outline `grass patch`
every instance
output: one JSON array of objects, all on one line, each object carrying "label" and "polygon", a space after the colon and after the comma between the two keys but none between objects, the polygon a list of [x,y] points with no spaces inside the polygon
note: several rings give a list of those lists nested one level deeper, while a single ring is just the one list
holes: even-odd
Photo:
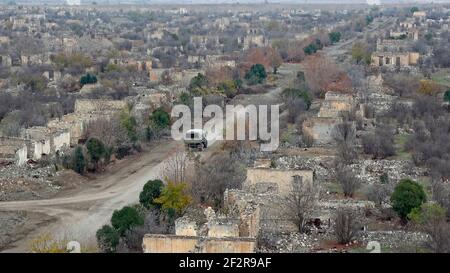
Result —
[{"label": "grass patch", "polygon": [[450,71],[446,70],[444,70],[433,74],[431,77],[432,80],[438,84],[443,86],[450,87]]},{"label": "grass patch", "polygon": [[399,134],[401,135],[396,135],[394,139],[395,140],[396,154],[396,159],[403,160],[411,160],[411,153],[407,151],[405,151],[404,146],[408,139],[409,135],[405,134]]}]

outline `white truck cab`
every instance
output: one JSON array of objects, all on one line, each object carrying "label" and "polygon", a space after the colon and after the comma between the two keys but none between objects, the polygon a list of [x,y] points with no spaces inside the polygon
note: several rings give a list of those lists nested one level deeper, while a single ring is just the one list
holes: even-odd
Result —
[{"label": "white truck cab", "polygon": [[184,137],[184,141],[188,149],[189,148],[197,148],[201,150],[205,149],[208,145],[207,138],[207,132],[201,129],[191,129],[186,132]]}]

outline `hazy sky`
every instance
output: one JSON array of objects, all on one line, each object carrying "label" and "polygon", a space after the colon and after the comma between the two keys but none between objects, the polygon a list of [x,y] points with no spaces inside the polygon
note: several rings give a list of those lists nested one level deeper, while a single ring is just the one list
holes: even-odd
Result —
[{"label": "hazy sky", "polygon": [[[142,3],[184,3],[186,4],[193,3],[259,3],[264,2],[264,0],[81,0],[81,4],[89,4],[95,1],[99,4],[119,4]],[[366,3],[368,0],[268,0],[268,2],[277,3],[307,3],[311,4],[316,3]],[[66,0],[0,0],[0,3],[7,3],[12,1],[21,4],[59,4],[66,3]],[[427,3],[431,2],[438,3],[446,2],[450,3],[450,0],[379,0],[383,3],[391,3],[395,2],[400,3]]]}]

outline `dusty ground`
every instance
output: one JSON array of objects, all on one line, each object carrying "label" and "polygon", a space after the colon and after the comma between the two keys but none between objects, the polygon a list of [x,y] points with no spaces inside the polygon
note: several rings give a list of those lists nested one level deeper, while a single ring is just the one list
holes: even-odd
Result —
[{"label": "dusty ground", "polygon": [[[143,186],[149,179],[158,177],[160,168],[165,160],[180,148],[181,143],[168,142],[163,145],[158,145],[152,149],[109,165],[105,173],[101,174],[89,183],[85,183],[79,187],[60,192],[52,199],[21,201],[0,202],[0,210],[7,225],[1,225],[2,234],[10,235],[4,237],[3,247],[5,252],[29,252],[29,242],[38,235],[44,232],[49,232],[58,237],[69,237],[73,240],[77,240],[83,243],[90,243],[95,242],[95,231],[104,224],[108,223],[113,211],[138,200],[138,196]],[[26,211],[25,216],[16,211]],[[19,225],[23,231],[16,232]],[[32,216],[34,220],[30,221],[28,217]],[[10,234],[13,230],[18,234]],[[41,217],[33,217],[37,214]],[[55,219],[50,223],[49,219]]]},{"label": "dusty ground", "polygon": [[41,213],[37,213],[22,211],[0,211],[0,250],[4,249],[8,245],[13,242],[24,238],[27,234],[31,232],[35,229],[47,224],[51,223],[57,219],[53,218]]}]

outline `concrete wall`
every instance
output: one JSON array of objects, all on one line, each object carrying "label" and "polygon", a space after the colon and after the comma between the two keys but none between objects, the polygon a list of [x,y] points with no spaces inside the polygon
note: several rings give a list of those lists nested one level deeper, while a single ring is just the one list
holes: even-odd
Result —
[{"label": "concrete wall", "polygon": [[24,165],[27,161],[28,154],[27,149],[27,148],[26,144],[23,144],[16,152],[16,154],[15,161],[18,166],[20,166]]},{"label": "concrete wall", "polygon": [[[255,252],[256,244],[256,239],[250,238],[206,238],[195,236],[161,235],[163,234],[146,234],[143,239],[143,249],[144,253],[188,253],[192,252],[211,253],[251,253]],[[199,249],[195,249],[197,245]]]},{"label": "concrete wall", "polygon": [[247,178],[244,183],[243,187],[249,189],[256,186],[256,184],[265,182],[277,184],[279,194],[282,195],[288,194],[291,190],[293,178],[295,175],[301,176],[306,183],[313,183],[313,170],[279,170],[275,169],[253,168],[247,168]]},{"label": "concrete wall", "polygon": [[165,235],[160,234],[146,234],[143,239],[143,249],[144,253],[188,253],[193,251],[199,238],[200,237],[192,236]]},{"label": "concrete wall", "polygon": [[203,252],[206,253],[254,253],[256,246],[256,239],[248,238],[208,238],[205,245]]}]

